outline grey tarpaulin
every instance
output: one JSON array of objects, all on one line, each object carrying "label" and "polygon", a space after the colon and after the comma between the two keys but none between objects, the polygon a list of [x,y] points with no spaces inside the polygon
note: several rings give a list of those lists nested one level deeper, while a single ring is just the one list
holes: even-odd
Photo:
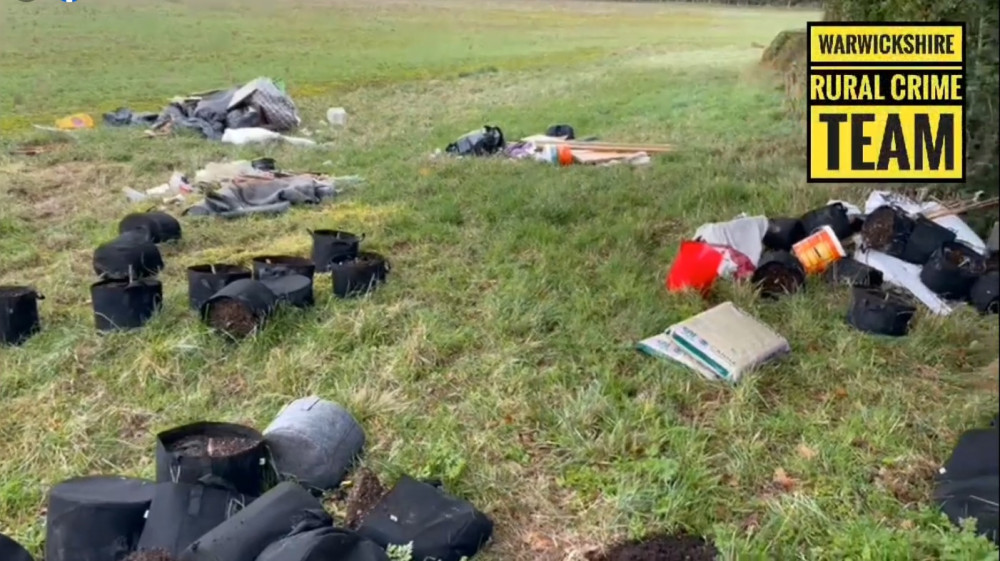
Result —
[{"label": "grey tarpaulin", "polygon": [[287,211],[292,205],[311,204],[319,204],[337,195],[338,191],[333,182],[310,175],[298,175],[271,179],[236,180],[224,183],[220,189],[207,193],[204,201],[186,210],[184,215],[211,215],[226,218],[232,218],[255,214],[277,214]]}]

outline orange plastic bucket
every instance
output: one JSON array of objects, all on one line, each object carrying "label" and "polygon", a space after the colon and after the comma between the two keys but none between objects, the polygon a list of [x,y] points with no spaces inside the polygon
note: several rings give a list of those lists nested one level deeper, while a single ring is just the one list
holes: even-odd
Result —
[{"label": "orange plastic bucket", "polygon": [[833,230],[830,226],[823,226],[804,239],[793,245],[792,252],[801,263],[807,274],[819,274],[825,271],[830,265],[846,256],[845,250]]}]

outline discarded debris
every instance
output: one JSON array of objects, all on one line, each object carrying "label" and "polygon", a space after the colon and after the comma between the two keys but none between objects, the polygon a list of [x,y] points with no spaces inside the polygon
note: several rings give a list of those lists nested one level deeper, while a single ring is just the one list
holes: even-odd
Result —
[{"label": "discarded debris", "polygon": [[93,118],[89,115],[85,113],[78,113],[55,120],[55,127],[60,130],[67,131],[73,130],[88,129],[94,128],[95,124]]}]

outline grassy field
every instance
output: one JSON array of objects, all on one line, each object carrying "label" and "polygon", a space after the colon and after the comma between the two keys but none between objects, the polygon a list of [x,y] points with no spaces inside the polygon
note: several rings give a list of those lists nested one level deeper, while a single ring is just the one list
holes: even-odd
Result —
[{"label": "grassy field", "polygon": [[[962,429],[988,421],[997,407],[997,322],[964,311],[944,320],[921,314],[910,337],[889,343],[852,331],[843,322],[848,294],[814,282],[798,296],[766,303],[745,289],[722,285],[713,300],[731,299],[783,332],[794,354],[732,390],[635,352],[634,342],[707,307],[699,298],[667,294],[662,281],[681,239],[704,222],[728,219],[741,212],[793,216],[835,197],[863,201],[864,190],[804,184],[804,131],[786,117],[777,83],[755,65],[762,48],[778,32],[819,16],[813,12],[695,6],[551,1],[172,0],[156,3],[82,0],[74,5],[40,0],[0,5],[0,284],[34,284],[47,298],[41,305],[45,331],[20,349],[0,349],[0,528],[38,550],[44,536],[44,495],[50,484],[88,472],[153,476],[153,433],[178,424],[208,418],[265,426],[285,401],[313,392],[346,405],[364,423],[370,444],[365,462],[389,482],[401,473],[437,477],[496,518],[497,538],[482,560],[579,560],[588,549],[622,536],[681,529],[713,538],[726,559],[997,559],[988,543],[952,529],[930,502],[931,477]],[[326,207],[241,222],[184,222],[184,241],[164,248],[166,309],[141,332],[95,335],[88,294],[92,248],[115,235],[118,218],[131,210],[119,190],[160,185],[174,169],[191,173],[210,160],[268,155],[290,169],[363,175],[367,184]],[[308,313],[284,313],[257,339],[232,346],[206,330],[186,308],[185,266],[210,261],[246,261],[256,253],[308,252],[307,227],[365,232],[369,248],[389,255],[394,267],[390,284],[364,301],[334,301],[328,282],[317,282],[318,306]],[[242,83],[261,74],[286,80],[308,127],[334,148],[239,149],[189,138],[145,139],[139,131],[95,130],[41,157],[11,157],[6,150],[22,140],[44,140],[27,126],[81,110],[96,115],[121,105],[157,110],[173,95]],[[673,142],[682,149],[643,168],[558,168],[527,162],[429,160],[429,153],[481,124],[499,124],[509,136],[535,133],[561,121],[608,140]],[[332,132],[317,125],[330,105],[349,109],[348,128]]]}]

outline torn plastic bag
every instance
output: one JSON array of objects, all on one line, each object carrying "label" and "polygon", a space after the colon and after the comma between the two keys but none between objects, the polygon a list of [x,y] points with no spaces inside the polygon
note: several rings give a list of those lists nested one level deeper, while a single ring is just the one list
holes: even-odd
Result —
[{"label": "torn plastic bag", "polygon": [[3,534],[0,534],[0,560],[7,561],[34,561],[31,556],[21,545],[11,538]]},{"label": "torn plastic bag", "polygon": [[71,479],[57,485],[49,492],[46,522],[45,561],[119,561],[134,550],[144,526],[146,512],[152,500],[154,485],[149,481],[113,476],[94,476]]},{"label": "torn plastic bag", "polygon": [[207,477],[199,484],[178,483],[157,483],[147,515],[146,523],[137,546],[139,550],[162,550],[175,557],[206,533],[233,516],[253,501],[255,497],[239,493],[222,479]]},{"label": "torn plastic bag", "polygon": [[212,124],[219,123],[225,124],[229,110],[229,104],[236,90],[232,89],[212,93],[202,97],[197,103],[193,112],[192,117],[203,120]]},{"label": "torn plastic bag", "polygon": [[230,518],[210,531],[193,543],[181,554],[179,561],[252,561],[271,544],[290,534],[332,525],[332,520],[324,510],[320,501],[304,488],[293,482],[282,482]]},{"label": "torn plastic bag", "polygon": [[253,128],[260,127],[263,123],[263,119],[259,110],[254,107],[241,107],[228,111],[226,118],[226,125],[227,129]]},{"label": "torn plastic bag", "polygon": [[446,147],[445,151],[448,153],[461,156],[484,156],[496,154],[502,150],[505,146],[504,136],[502,130],[498,127],[486,125],[482,129],[468,133]]},{"label": "torn plastic bag", "polygon": [[301,122],[295,105],[291,98],[284,92],[269,78],[259,77],[248,83],[234,92],[228,102],[227,111],[244,106],[256,108],[260,112],[261,118],[261,127],[278,132],[288,132],[298,127]]},{"label": "torn plastic bag", "polygon": [[127,108],[121,107],[112,112],[103,114],[103,124],[114,127],[141,126],[150,127],[158,120],[158,114],[145,112],[143,113],[135,113],[131,110]]},{"label": "torn plastic bag", "polygon": [[358,528],[358,533],[384,547],[392,544],[401,545],[413,542],[412,559],[434,559],[440,561],[457,561],[474,556],[492,537],[493,522],[485,515],[468,502],[454,497],[435,487],[404,475],[389,493],[384,496],[365,517]]},{"label": "torn plastic bag", "polygon": [[388,561],[389,558],[385,550],[375,543],[349,530],[331,527],[325,527],[290,535],[270,545],[257,557],[256,561]]}]

